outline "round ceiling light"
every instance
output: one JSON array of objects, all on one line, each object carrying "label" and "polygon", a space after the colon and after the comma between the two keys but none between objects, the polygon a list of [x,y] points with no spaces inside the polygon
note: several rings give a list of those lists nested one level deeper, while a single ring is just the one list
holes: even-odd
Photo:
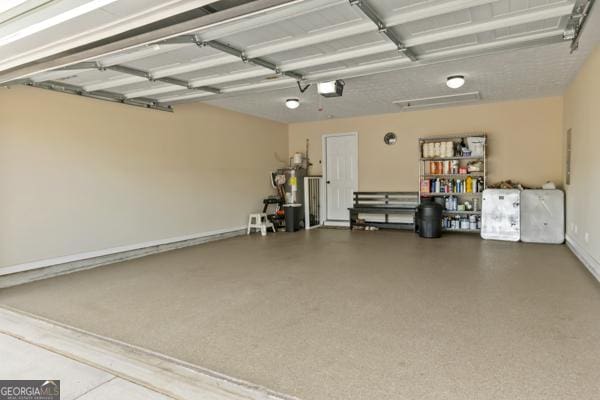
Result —
[{"label": "round ceiling light", "polygon": [[465,82],[465,80],[464,76],[460,75],[454,75],[456,76],[451,76],[447,78],[447,82],[446,83],[449,88],[453,89],[457,89],[463,86]]},{"label": "round ceiling light", "polygon": [[287,99],[285,103],[285,104],[288,109],[295,109],[299,107],[300,106],[300,102],[299,100],[294,98],[295,99]]}]

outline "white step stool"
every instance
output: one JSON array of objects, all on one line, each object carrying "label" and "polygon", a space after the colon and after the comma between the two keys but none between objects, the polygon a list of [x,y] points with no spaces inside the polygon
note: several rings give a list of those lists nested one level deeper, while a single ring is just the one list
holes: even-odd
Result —
[{"label": "white step stool", "polygon": [[267,213],[253,213],[249,215],[247,232],[248,236],[250,234],[252,229],[260,229],[261,235],[265,237],[269,228],[276,232],[276,230],[273,223],[267,219]]}]

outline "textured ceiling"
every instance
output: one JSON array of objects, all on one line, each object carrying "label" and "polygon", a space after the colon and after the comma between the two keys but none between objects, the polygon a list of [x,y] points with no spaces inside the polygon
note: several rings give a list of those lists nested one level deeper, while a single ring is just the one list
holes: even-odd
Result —
[{"label": "textured ceiling", "polygon": [[[291,88],[255,93],[238,94],[234,97],[208,101],[206,103],[233,110],[282,122],[300,122],[402,111],[393,101],[479,91],[483,102],[490,102],[539,97],[561,95],[594,47],[600,44],[600,7],[596,5],[589,19],[582,37],[579,50],[570,55],[569,42],[480,56],[423,66],[413,65],[409,68],[368,76],[347,79],[343,98],[324,98],[318,95],[314,86],[302,95],[297,88]],[[459,90],[447,89],[444,78],[454,74],[466,75],[467,83]],[[285,100],[292,97],[301,99],[301,106],[295,110],[289,110],[284,105]]]},{"label": "textured ceiling", "polygon": [[[565,37],[569,35],[586,0],[307,0],[292,2],[288,0],[231,0],[231,5],[242,4],[252,7],[264,1],[278,1],[280,7],[257,13],[250,12],[215,26],[209,25],[151,41],[86,58],[77,63],[43,72],[41,68],[21,76],[27,78],[24,84],[131,104],[168,110],[169,106],[184,102],[201,101],[278,121],[295,122],[399,111],[401,107],[392,103],[477,91],[482,101],[495,101],[560,94],[599,38],[599,5],[594,9],[579,51],[572,55]],[[346,86],[343,98],[324,99],[316,94],[315,82],[344,78]],[[445,87],[445,77],[456,74],[466,75],[467,84],[457,92]],[[183,4],[192,2],[212,3],[202,11],[208,14],[220,12],[213,2],[200,0],[177,0]],[[284,107],[285,98],[301,99],[301,108],[291,111]],[[112,6],[128,4],[126,0],[94,0],[105,2]],[[304,94],[299,92],[297,81],[303,85],[312,84]],[[66,28],[72,29],[84,20],[74,19]],[[58,0],[60,4],[85,0]]]}]

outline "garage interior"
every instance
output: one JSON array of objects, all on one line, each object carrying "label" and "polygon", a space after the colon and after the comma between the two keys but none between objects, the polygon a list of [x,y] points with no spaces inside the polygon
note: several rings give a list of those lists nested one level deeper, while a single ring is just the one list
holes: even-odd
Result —
[{"label": "garage interior", "polygon": [[61,399],[131,398],[164,399],[594,399],[600,392],[600,213],[597,208],[600,135],[600,7],[591,0],[7,0],[0,3],[0,343],[2,379],[59,383]]}]

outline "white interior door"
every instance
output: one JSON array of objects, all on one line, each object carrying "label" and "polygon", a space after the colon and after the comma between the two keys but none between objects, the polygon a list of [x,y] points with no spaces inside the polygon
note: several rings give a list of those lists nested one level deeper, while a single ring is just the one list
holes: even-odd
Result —
[{"label": "white interior door", "polygon": [[341,134],[339,135],[331,135],[325,136],[324,142],[325,146],[325,169],[326,191],[326,219],[332,221],[349,221],[349,216],[348,208],[352,207],[353,199],[353,192],[357,190],[358,185],[357,174],[357,134]]}]

